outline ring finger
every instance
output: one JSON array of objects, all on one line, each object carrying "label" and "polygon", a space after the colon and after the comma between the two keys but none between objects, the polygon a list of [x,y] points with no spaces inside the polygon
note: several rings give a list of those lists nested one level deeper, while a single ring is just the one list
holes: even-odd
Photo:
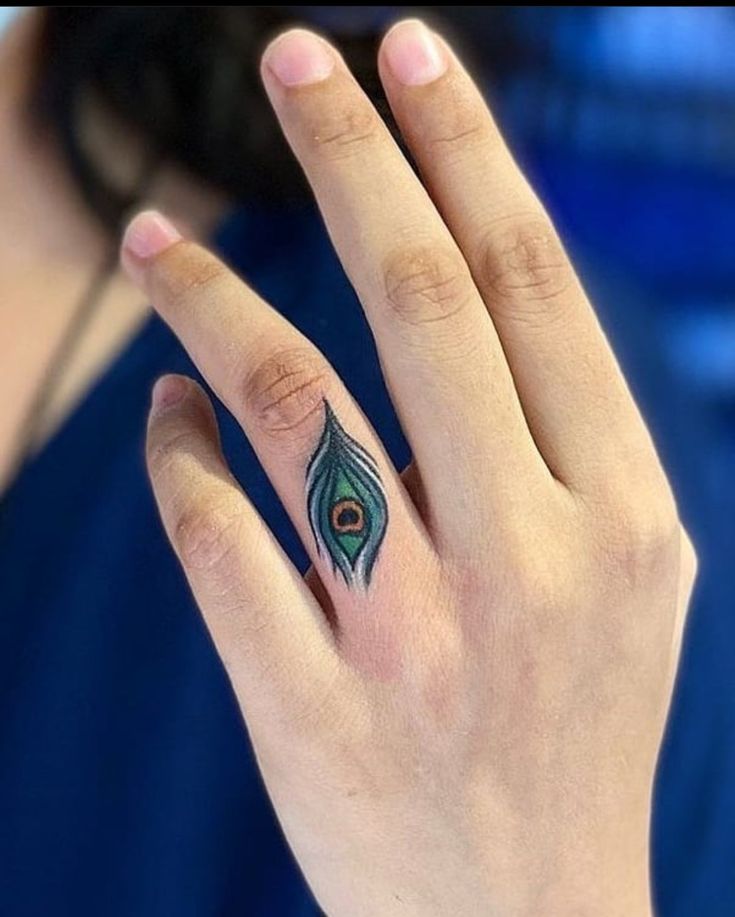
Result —
[{"label": "ring finger", "polygon": [[[181,240],[173,227],[156,214],[143,213],[130,224],[123,243],[123,261],[131,276],[150,296],[155,307],[177,335],[211,386],[242,425],[310,554],[339,616],[341,626],[356,627],[359,620],[380,628],[381,610],[395,607],[395,602],[380,601],[383,596],[400,594],[405,557],[428,573],[432,557],[423,527],[397,475],[370,426],[325,358],[291,325],[246,286],[214,256],[198,245]],[[357,614],[370,606],[373,614]]]}]

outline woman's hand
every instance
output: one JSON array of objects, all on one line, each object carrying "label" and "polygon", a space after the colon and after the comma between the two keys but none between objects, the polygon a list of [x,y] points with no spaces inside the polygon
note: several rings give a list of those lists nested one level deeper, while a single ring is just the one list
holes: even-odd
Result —
[{"label": "woman's hand", "polygon": [[314,560],[305,582],[293,568],[226,469],[208,400],[192,381],[167,376],[156,385],[149,427],[149,465],[163,519],[239,698],[268,789],[292,849],[321,905],[330,915],[635,915],[649,912],[648,851],[651,788],[696,564],[653,445],[587,300],[544,211],[516,167],[478,92],[445,42],[413,20],[394,27],[380,49],[380,73],[398,123],[424,178],[421,184],[336,52],[316,36],[297,30],[277,38],[264,55],[262,78],[285,132],[313,187],[336,249],[366,311],[414,462],[401,478],[325,356],[208,252],[184,240],[159,216],[143,213],[128,228],[123,260],[247,434]]}]

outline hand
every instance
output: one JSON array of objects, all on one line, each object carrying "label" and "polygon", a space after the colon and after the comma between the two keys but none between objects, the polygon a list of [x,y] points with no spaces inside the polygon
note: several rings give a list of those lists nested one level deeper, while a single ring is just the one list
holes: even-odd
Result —
[{"label": "hand", "polygon": [[592,311],[544,211],[514,164],[477,90],[444,41],[413,20],[391,30],[380,51],[380,72],[394,115],[424,178],[420,183],[336,51],[308,32],[292,31],[274,41],[263,58],[263,81],[288,139],[311,182],[335,246],[366,311],[414,462],[402,479],[325,356],[209,253],[185,240],[160,216],[145,213],[131,223],[122,259],[250,439],[314,561],[305,582],[284,555],[223,464],[210,404],[193,381],[167,376],[156,385],[149,425],[149,466],[161,514],[241,704],[264,778],[286,836],[320,904],[331,916],[649,914],[648,851],[652,779],[670,697],[695,562],[653,445]]}]

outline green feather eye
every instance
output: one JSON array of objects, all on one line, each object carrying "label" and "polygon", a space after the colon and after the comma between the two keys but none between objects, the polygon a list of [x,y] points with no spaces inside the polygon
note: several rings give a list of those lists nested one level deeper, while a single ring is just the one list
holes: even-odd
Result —
[{"label": "green feather eye", "polygon": [[330,557],[335,573],[338,569],[348,585],[367,586],[387,527],[388,512],[379,472],[373,459],[339,424],[329,404],[325,401],[325,425],[320,441],[307,469],[306,480],[309,521],[319,554],[325,553]]}]

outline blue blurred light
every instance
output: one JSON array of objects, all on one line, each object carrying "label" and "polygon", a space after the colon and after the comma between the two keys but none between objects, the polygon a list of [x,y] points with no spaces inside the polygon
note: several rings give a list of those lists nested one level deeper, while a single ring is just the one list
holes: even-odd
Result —
[{"label": "blue blurred light", "polygon": [[0,8],[0,34],[2,34],[9,25],[24,8],[18,7],[8,7],[4,6]]}]

